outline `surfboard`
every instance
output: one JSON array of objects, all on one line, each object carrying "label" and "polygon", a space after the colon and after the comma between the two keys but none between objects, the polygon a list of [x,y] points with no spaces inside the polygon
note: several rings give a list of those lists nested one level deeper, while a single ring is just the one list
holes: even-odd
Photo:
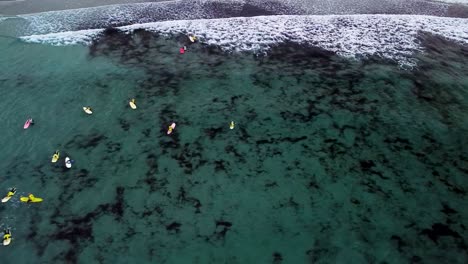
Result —
[{"label": "surfboard", "polygon": [[175,122],[174,124],[173,122],[169,127],[167,133],[168,135],[172,133],[176,126]]},{"label": "surfboard", "polygon": [[28,119],[25,123],[23,127],[25,129],[29,128],[29,127],[31,123],[32,119]]},{"label": "surfboard", "polygon": [[13,196],[7,196],[2,199],[2,203],[8,202]]},{"label": "surfboard", "polygon": [[189,39],[192,43],[195,42],[196,38],[193,36],[189,36]]},{"label": "surfboard", "polygon": [[30,201],[28,197],[20,197],[20,201],[23,202],[27,202],[36,203],[44,201],[42,200],[44,199],[35,197]]},{"label": "surfboard", "polygon": [[83,107],[84,112],[88,114],[92,114],[93,113],[90,107]]},{"label": "surfboard", "polygon": [[11,242],[11,236],[10,238],[3,240],[3,244],[4,246],[8,246]]},{"label": "surfboard", "polygon": [[66,157],[65,160],[65,165],[67,168],[71,168],[72,166],[72,164],[69,157]]},{"label": "surfboard", "polygon": [[129,103],[129,104],[132,109],[136,109],[137,107],[133,98]]},{"label": "surfboard", "polygon": [[51,163],[54,163],[58,161],[60,155],[61,154],[57,153],[55,154],[54,154],[51,161],[53,162]]}]

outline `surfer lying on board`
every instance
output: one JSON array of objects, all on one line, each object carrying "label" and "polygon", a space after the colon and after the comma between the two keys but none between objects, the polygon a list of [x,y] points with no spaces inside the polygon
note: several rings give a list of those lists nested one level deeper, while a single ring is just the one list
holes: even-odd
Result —
[{"label": "surfer lying on board", "polygon": [[38,203],[43,201],[43,199],[41,198],[35,197],[33,194],[29,194],[28,197],[20,197],[20,201],[22,202],[29,203]]},{"label": "surfer lying on board", "polygon": [[11,240],[11,233],[10,229],[4,229],[3,244],[4,246],[8,246],[10,244]]},{"label": "surfer lying on board", "polygon": [[192,35],[190,35],[189,38],[190,42],[194,43],[197,39],[196,36]]},{"label": "surfer lying on board", "polygon": [[65,163],[67,167],[71,167],[71,166],[74,162],[74,160],[72,160],[67,157],[69,159],[66,159]]},{"label": "surfer lying on board", "polygon": [[33,194],[29,194],[28,197],[28,202],[30,202],[34,201],[35,197]]},{"label": "surfer lying on board", "polygon": [[10,188],[8,194],[7,192],[7,197],[12,197],[16,192],[16,188],[12,187],[14,188]]}]

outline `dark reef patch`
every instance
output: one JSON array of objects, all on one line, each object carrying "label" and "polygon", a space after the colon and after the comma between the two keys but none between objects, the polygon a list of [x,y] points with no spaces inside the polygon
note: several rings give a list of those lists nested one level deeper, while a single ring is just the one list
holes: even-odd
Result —
[{"label": "dark reef patch", "polygon": [[441,236],[442,237],[447,236],[452,237],[455,239],[460,239],[462,238],[459,233],[458,233],[454,231],[448,226],[441,223],[434,223],[431,228],[427,228],[422,230],[419,234],[425,235],[429,238],[435,243],[438,244],[438,242]]},{"label": "dark reef patch", "polygon": [[392,241],[396,242],[398,251],[401,253],[403,252],[405,246],[406,248],[407,244],[401,237],[396,235],[392,235],[391,238]]},{"label": "dark reef patch", "polygon": [[95,148],[101,143],[108,138],[102,134],[94,133],[91,134],[87,135],[79,135],[75,137],[70,141],[65,144],[65,147],[68,149],[77,148],[82,149]]},{"label": "dark reef patch", "polygon": [[273,255],[273,264],[281,264],[283,260],[283,258],[281,254],[282,253],[276,252],[274,252]]},{"label": "dark reef patch", "polygon": [[256,143],[257,145],[268,144],[277,144],[281,142],[297,143],[297,142],[308,139],[307,138],[307,136],[300,136],[302,137],[297,137],[293,138],[289,137],[279,138],[269,139],[257,140]]},{"label": "dark reef patch", "polygon": [[166,226],[166,230],[172,233],[179,233],[180,231],[181,224],[177,222],[172,222],[172,223]]},{"label": "dark reef patch", "polygon": [[178,155],[173,155],[172,158],[177,161],[181,168],[183,168],[185,174],[190,175],[197,169],[201,166],[207,163],[207,161],[203,159],[202,154],[203,147],[197,142],[190,145],[187,142],[182,148],[182,149]]},{"label": "dark reef patch", "polygon": [[227,233],[230,229],[232,227],[232,223],[227,221],[219,220],[217,221],[216,222],[216,229],[214,233],[216,239],[220,239],[224,240]]},{"label": "dark reef patch", "polygon": [[192,197],[187,196],[187,194],[184,187],[180,187],[177,196],[177,200],[178,202],[183,204],[187,204],[194,207],[195,209],[195,213],[200,213],[202,205],[199,199]]},{"label": "dark reef patch", "polygon": [[124,187],[117,187],[114,203],[102,204],[97,207],[94,210],[80,216],[76,216],[64,215],[64,213],[56,209],[51,218],[50,223],[56,225],[56,231],[50,235],[49,239],[69,241],[70,245],[70,248],[67,252],[63,253],[56,257],[66,259],[68,263],[77,263],[79,251],[81,252],[80,248],[88,243],[92,243],[94,241],[93,228],[93,222],[102,215],[109,214],[113,214],[116,220],[118,221],[122,219],[124,212]]},{"label": "dark reef patch", "polygon": [[220,127],[216,128],[207,128],[204,130],[206,135],[210,138],[208,139],[213,139],[224,132],[224,128],[223,127]]},{"label": "dark reef patch", "polygon": [[128,131],[130,127],[130,123],[126,120],[122,118],[117,119],[119,120],[120,127],[123,129],[121,130]]}]

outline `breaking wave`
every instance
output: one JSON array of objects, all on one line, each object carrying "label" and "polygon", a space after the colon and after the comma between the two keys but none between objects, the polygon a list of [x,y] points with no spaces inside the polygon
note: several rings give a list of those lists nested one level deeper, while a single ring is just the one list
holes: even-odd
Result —
[{"label": "breaking wave", "polygon": [[[142,29],[168,36],[180,34],[196,34],[202,44],[218,46],[225,51],[243,51],[266,52],[273,46],[286,42],[290,42],[318,47],[334,52],[342,56],[353,58],[375,56],[396,61],[400,64],[412,65],[414,63],[411,58],[414,53],[424,51],[418,40],[418,33],[425,32],[440,36],[464,45],[468,45],[468,19],[425,16],[399,15],[343,15],[309,16],[286,15],[279,16],[240,17],[234,18],[168,21],[129,25],[116,28],[121,32],[129,34],[138,29]],[[26,42],[45,43],[53,45],[90,44],[103,34],[104,29],[93,29],[87,30],[26,36],[20,38]]]},{"label": "breaking wave", "polygon": [[454,17],[468,17],[468,9],[459,6],[454,9],[450,4],[425,0],[383,0],[379,1],[367,0],[337,0],[333,1],[325,0],[185,0],[168,1],[112,5],[37,13],[16,16],[22,20],[17,36],[50,33],[114,27],[153,22],[184,20],[213,19],[223,18],[280,15],[340,15],[363,14],[400,14],[423,15]]}]

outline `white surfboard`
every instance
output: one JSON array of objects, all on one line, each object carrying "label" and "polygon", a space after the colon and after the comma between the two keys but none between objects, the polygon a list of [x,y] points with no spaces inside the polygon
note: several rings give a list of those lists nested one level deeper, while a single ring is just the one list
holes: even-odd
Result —
[{"label": "white surfboard", "polygon": [[12,197],[13,196],[7,196],[2,199],[2,203],[8,202]]},{"label": "white surfboard", "polygon": [[90,115],[93,113],[90,107],[83,107],[84,112]]},{"label": "white surfboard", "polygon": [[9,231],[10,237],[8,239],[4,239],[3,241],[3,245],[6,246],[8,246],[11,242],[11,231]]},{"label": "white surfboard", "polygon": [[8,246],[11,242],[11,238],[9,238],[4,240],[3,239],[3,244],[4,246]]},{"label": "white surfboard", "polygon": [[132,99],[129,103],[129,104],[132,109],[136,109],[137,107],[134,99]]},{"label": "white surfboard", "polygon": [[172,123],[169,127],[167,133],[168,135],[172,133],[176,126],[176,123]]}]

